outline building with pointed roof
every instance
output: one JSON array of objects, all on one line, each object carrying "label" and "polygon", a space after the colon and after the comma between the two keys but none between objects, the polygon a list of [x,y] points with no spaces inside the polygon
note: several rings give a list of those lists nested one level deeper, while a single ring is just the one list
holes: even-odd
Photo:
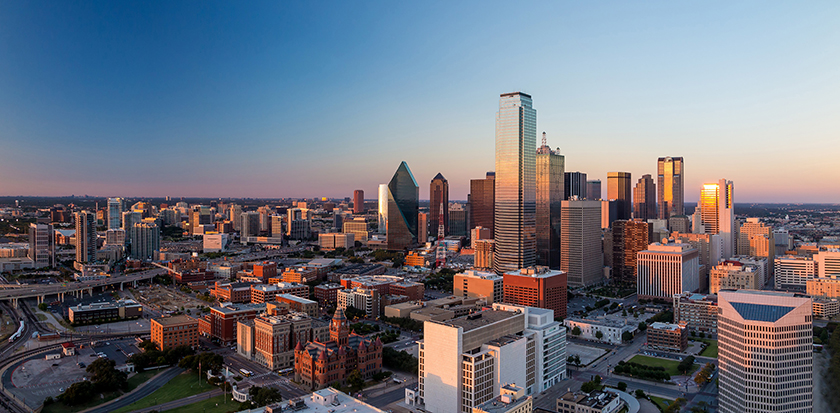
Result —
[{"label": "building with pointed roof", "polygon": [[417,243],[418,228],[419,198],[419,187],[406,162],[403,160],[388,185],[387,220],[387,250],[401,251]]},{"label": "building with pointed roof", "polygon": [[298,342],[295,348],[295,380],[300,382],[312,389],[320,389],[326,387],[335,382],[346,383],[346,379],[352,371],[358,369],[363,379],[369,379],[382,368],[382,353],[383,345],[379,338],[372,340],[350,331],[349,324],[343,309],[337,309],[330,324],[330,340],[326,342],[321,342],[314,340],[307,343]]}]

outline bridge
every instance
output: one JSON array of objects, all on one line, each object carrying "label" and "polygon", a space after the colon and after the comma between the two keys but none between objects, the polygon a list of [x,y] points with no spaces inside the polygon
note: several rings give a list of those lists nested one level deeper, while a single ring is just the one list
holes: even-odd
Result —
[{"label": "bridge", "polygon": [[123,289],[126,283],[136,287],[138,282],[148,280],[158,275],[166,273],[164,269],[154,269],[120,276],[110,277],[106,279],[78,282],[68,282],[56,283],[48,285],[37,284],[33,285],[7,285],[7,287],[14,287],[0,290],[0,301],[10,301],[16,309],[18,306],[18,299],[37,298],[39,304],[45,301],[46,297],[56,295],[59,301],[64,301],[65,294],[69,293],[80,298],[86,293],[92,296],[94,288],[106,287],[106,286],[119,284],[120,291]]}]

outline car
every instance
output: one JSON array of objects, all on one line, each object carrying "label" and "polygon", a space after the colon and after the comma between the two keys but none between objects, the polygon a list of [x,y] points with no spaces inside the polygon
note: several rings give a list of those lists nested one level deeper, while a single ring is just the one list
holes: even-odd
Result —
[{"label": "car", "polygon": [[64,392],[64,388],[62,387],[58,390],[63,393]]},{"label": "car", "polygon": [[81,362],[79,364],[78,362],[78,366],[81,368],[85,368],[86,367],[85,363]]}]

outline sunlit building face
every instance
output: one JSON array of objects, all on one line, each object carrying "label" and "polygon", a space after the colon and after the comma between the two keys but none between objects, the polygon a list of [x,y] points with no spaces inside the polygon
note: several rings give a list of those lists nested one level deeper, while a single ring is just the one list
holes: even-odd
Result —
[{"label": "sunlit building face", "polygon": [[677,215],[684,215],[684,189],[683,182],[684,162],[682,157],[665,157],[658,159],[657,171],[658,175],[657,189],[658,193],[658,211],[660,219],[667,219],[672,216]]}]

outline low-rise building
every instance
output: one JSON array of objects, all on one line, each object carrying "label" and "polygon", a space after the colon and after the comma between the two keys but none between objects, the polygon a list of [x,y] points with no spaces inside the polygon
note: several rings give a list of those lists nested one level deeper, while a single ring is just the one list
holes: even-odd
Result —
[{"label": "low-rise building", "polygon": [[500,395],[477,406],[473,407],[472,413],[532,413],[533,409],[533,397],[525,395],[525,390],[521,387],[511,384],[506,384],[500,387]]},{"label": "low-rise building", "polygon": [[356,399],[351,396],[333,388],[329,387],[317,391],[306,397],[295,398],[287,401],[272,404],[265,407],[265,413],[283,413],[291,411],[298,413],[384,413],[386,412],[373,406]]},{"label": "low-rise building", "polygon": [[466,298],[485,297],[490,304],[494,303],[503,302],[504,285],[503,281],[503,277],[492,272],[488,272],[473,270],[468,270],[462,273],[455,274],[453,282],[453,295]]},{"label": "low-rise building", "polygon": [[624,405],[617,393],[598,391],[597,390],[590,393],[578,392],[568,392],[557,399],[557,413],[611,413],[618,412]]},{"label": "low-rise building", "polygon": [[380,308],[379,300],[380,296],[379,291],[375,289],[360,288],[356,288],[341,290],[337,292],[337,308],[345,309],[351,306],[359,310],[363,310],[368,317],[378,317]]},{"label": "low-rise building", "polygon": [[421,300],[424,298],[425,290],[425,285],[422,283],[402,280],[390,285],[388,289],[387,295],[398,296],[404,296],[408,297],[408,300]]},{"label": "low-rise building", "polygon": [[251,285],[251,302],[259,304],[277,300],[275,296],[282,294],[290,294],[305,298],[309,298],[309,287],[302,284],[281,282],[276,284],[267,284]]},{"label": "low-rise building", "polygon": [[817,278],[817,268],[815,260],[811,257],[792,255],[786,255],[775,258],[774,269],[775,275],[774,277],[776,289],[801,289],[806,288],[808,282]]},{"label": "low-rise building", "polygon": [[815,278],[806,282],[806,291],[808,295],[825,298],[840,298],[840,279],[826,278]]},{"label": "low-rise building", "polygon": [[746,289],[754,290],[762,288],[760,270],[756,265],[748,264],[743,264],[738,261],[725,260],[715,266],[710,272],[710,294],[716,294],[723,289],[729,289],[733,290]]},{"label": "low-rise building", "polygon": [[282,275],[282,282],[297,283],[303,284],[314,281],[319,279],[321,275],[321,271],[319,269],[300,265],[301,266],[288,267],[283,270]]},{"label": "low-rise building", "polygon": [[216,297],[220,302],[241,303],[251,303],[251,289],[252,283],[239,282],[233,283],[228,282],[226,283],[216,281],[214,286],[210,291],[210,295]]},{"label": "low-rise building", "polygon": [[319,235],[319,244],[321,249],[327,251],[333,251],[339,248],[346,249],[354,248],[355,242],[355,233],[323,233]]},{"label": "low-rise building", "polygon": [[327,284],[321,284],[314,287],[314,294],[316,299],[321,306],[326,306],[337,303],[337,292],[345,288],[341,284],[329,283]]},{"label": "low-rise building", "polygon": [[276,301],[286,305],[290,311],[304,313],[314,318],[318,316],[319,307],[317,302],[291,294],[280,294],[276,296]]},{"label": "low-rise building", "polygon": [[120,300],[113,302],[93,303],[85,305],[79,305],[68,308],[68,317],[71,323],[76,324],[88,324],[119,320],[124,319],[134,319],[142,316],[143,306],[132,300]]},{"label": "low-rise building", "polygon": [[211,307],[210,312],[199,319],[199,334],[206,337],[216,339],[223,345],[229,345],[237,341],[237,322],[241,321],[254,319],[257,315],[265,310],[266,304],[239,304],[225,303],[221,306],[217,307]]},{"label": "low-rise building", "polygon": [[674,323],[685,322],[688,330],[691,335],[701,335],[716,339],[718,330],[717,323],[718,311],[717,296],[711,295],[683,293],[673,295],[673,301]]},{"label": "low-rise building", "polygon": [[837,299],[814,299],[812,302],[813,317],[824,319],[829,319],[839,314],[840,314],[840,301]]},{"label": "low-rise building", "polygon": [[688,334],[685,323],[677,324],[654,322],[647,329],[647,342],[649,347],[657,349],[678,352],[682,352],[686,350],[688,345]]},{"label": "low-rise building", "polygon": [[[627,332],[634,334],[639,328],[635,325],[630,325],[621,321],[600,317],[596,319],[566,318],[564,324],[573,336],[589,340],[604,342],[612,344],[622,344],[622,333]],[[580,329],[580,334],[576,334],[575,328]]]},{"label": "low-rise building", "polygon": [[194,347],[198,347],[198,320],[185,315],[178,315],[176,316],[167,316],[156,318],[151,320],[151,341],[155,343],[160,350],[164,350],[184,345]]}]

